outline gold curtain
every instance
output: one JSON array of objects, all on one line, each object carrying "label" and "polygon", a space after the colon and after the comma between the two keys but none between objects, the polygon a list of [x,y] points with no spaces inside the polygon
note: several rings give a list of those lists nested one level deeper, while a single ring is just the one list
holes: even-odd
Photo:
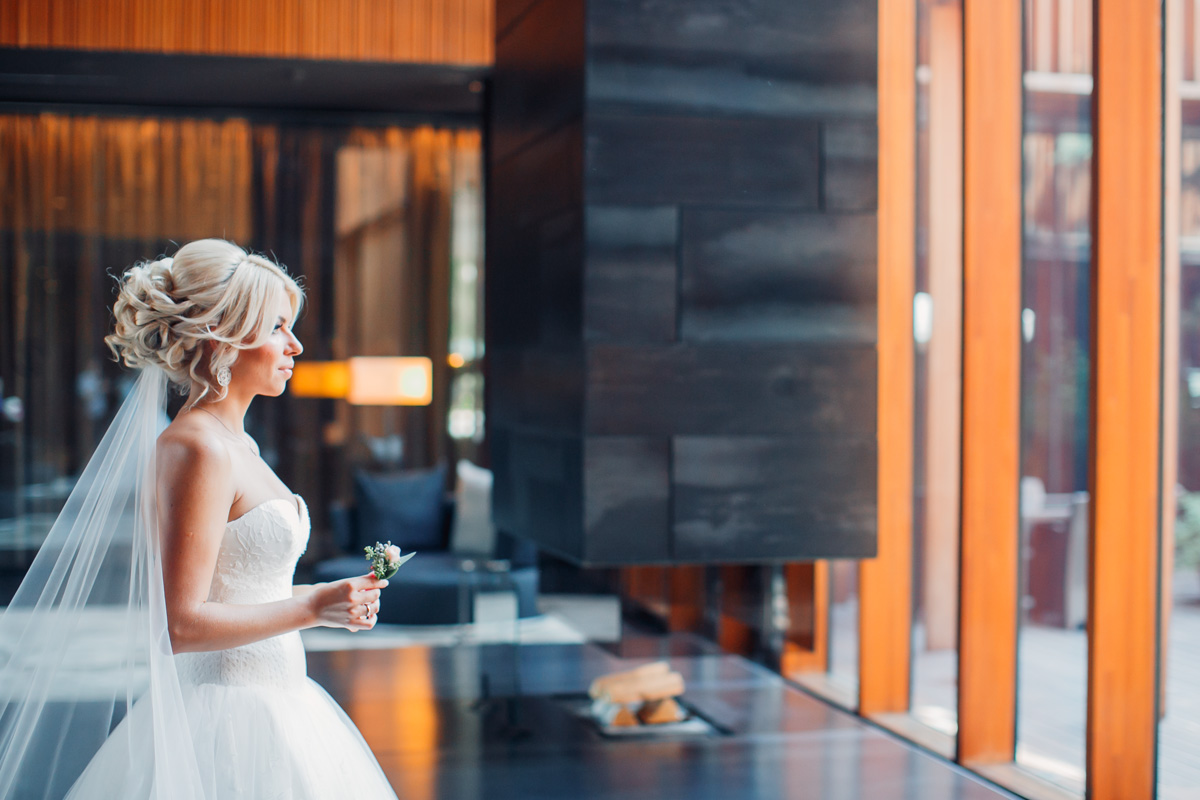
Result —
[{"label": "gold curtain", "polygon": [[[0,397],[8,398],[0,416],[0,560],[7,540],[32,541],[61,505],[60,489],[81,468],[118,404],[129,375],[112,362],[102,340],[109,329],[115,275],[138,260],[153,258],[197,237],[217,236],[277,257],[305,285],[309,301],[297,327],[308,358],[324,359],[358,355],[426,355],[435,363],[435,404],[423,409],[348,409],[344,403],[293,398],[256,404],[247,425],[282,478],[310,500],[317,529],[323,528],[325,504],[346,492],[348,469],[368,457],[358,432],[377,432],[387,412],[402,412],[407,466],[425,466],[445,457],[446,367],[453,192],[466,175],[478,189],[479,132],[270,123],[228,119],[43,114],[0,116],[0,286]],[[310,558],[323,554],[319,539],[310,548]]]}]

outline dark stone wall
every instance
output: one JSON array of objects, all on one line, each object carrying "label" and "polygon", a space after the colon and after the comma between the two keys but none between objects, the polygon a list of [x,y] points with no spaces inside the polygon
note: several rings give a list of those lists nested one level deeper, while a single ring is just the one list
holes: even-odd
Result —
[{"label": "dark stone wall", "polygon": [[864,0],[498,0],[496,61],[489,118],[487,275],[488,421],[496,483],[494,511],[498,526],[584,564],[751,562],[873,555],[875,544],[876,3]]}]

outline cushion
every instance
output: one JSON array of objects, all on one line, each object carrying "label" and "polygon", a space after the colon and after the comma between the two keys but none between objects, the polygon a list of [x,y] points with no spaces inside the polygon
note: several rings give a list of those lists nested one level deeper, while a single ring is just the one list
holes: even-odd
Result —
[{"label": "cushion", "polygon": [[465,460],[460,460],[456,466],[457,477],[455,491],[455,514],[450,543],[451,550],[456,553],[467,554],[492,554],[496,536],[491,521],[491,496],[493,476],[490,470],[481,468]]},{"label": "cushion", "polygon": [[443,530],[445,465],[430,470],[412,471],[393,473],[373,473],[358,471],[355,476],[357,547],[365,547],[377,542],[390,541],[405,550],[444,549]]}]

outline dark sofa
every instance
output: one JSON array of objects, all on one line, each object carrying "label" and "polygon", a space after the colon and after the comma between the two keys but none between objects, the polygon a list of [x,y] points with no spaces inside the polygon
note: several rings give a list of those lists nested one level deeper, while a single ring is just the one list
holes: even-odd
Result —
[{"label": "dark sofa", "polygon": [[402,567],[384,592],[379,613],[379,623],[407,625],[441,625],[472,621],[473,595],[480,590],[514,590],[520,617],[535,616],[538,581],[537,554],[535,546],[496,531],[494,544],[488,552],[455,551],[451,546],[456,508],[454,496],[444,491],[446,471],[444,466],[433,469],[390,473],[357,472],[355,476],[355,504],[332,506],[330,520],[336,544],[344,554],[316,563],[313,578],[320,583],[365,574],[368,568],[362,549],[379,541],[392,541],[406,553],[416,549],[417,555]]}]

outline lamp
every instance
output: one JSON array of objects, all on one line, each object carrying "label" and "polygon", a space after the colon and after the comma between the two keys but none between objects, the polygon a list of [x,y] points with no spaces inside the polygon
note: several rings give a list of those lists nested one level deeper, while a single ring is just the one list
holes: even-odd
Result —
[{"label": "lamp", "polygon": [[344,361],[322,362],[299,362],[295,364],[289,389],[293,395],[300,397],[345,399],[353,405],[377,405],[424,406],[432,403],[432,360],[424,357],[355,357]]},{"label": "lamp", "polygon": [[349,359],[349,388],[346,400],[355,405],[382,405],[423,406],[432,403],[432,360],[424,357],[357,357]]},{"label": "lamp", "polygon": [[292,377],[288,384],[289,391],[295,396],[313,398],[344,398],[349,394],[350,377],[349,364],[344,361],[320,362],[301,361],[294,364]]}]

